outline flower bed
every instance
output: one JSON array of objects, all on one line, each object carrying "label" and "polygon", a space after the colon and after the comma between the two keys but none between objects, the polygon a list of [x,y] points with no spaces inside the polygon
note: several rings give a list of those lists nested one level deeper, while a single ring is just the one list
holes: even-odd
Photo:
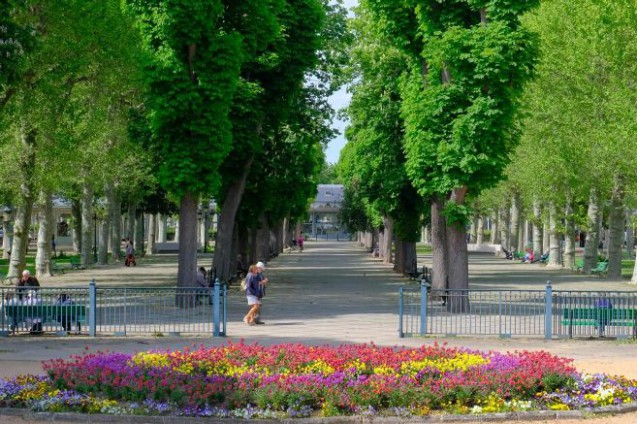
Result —
[{"label": "flower bed", "polygon": [[0,406],[18,406],[49,411],[73,410],[87,412],[148,414],[171,414],[195,416],[271,417],[328,416],[350,414],[423,415],[440,412],[457,413],[475,413],[517,411],[536,409],[577,409],[637,401],[637,381],[602,376],[580,376],[571,364],[571,360],[540,352],[497,353],[458,349],[435,345],[415,349],[378,347],[374,345],[308,346],[297,344],[274,345],[268,347],[230,343],[224,346],[169,352],[143,352],[135,355],[101,352],[45,362],[46,377],[25,376],[9,381],[0,381]]}]

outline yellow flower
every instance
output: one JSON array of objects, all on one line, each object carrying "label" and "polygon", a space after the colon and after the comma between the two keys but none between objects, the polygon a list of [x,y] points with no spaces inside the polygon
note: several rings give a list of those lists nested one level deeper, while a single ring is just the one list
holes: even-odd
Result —
[{"label": "yellow flower", "polygon": [[333,374],[336,370],[322,359],[318,359],[308,363],[303,367],[301,368],[300,373],[305,374],[305,373],[310,374],[310,373],[315,374],[321,374],[325,376]]},{"label": "yellow flower", "polygon": [[480,355],[465,353],[461,353],[452,358],[446,358],[426,359],[418,361],[409,361],[402,363],[400,371],[402,375],[407,375],[414,377],[422,370],[429,368],[429,369],[443,373],[450,371],[465,371],[471,368],[489,363],[489,360]]}]

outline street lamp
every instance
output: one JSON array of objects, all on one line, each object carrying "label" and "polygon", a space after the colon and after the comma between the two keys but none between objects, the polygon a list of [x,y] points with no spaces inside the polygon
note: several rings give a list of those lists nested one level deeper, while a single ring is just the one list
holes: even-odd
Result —
[{"label": "street lamp", "polygon": [[8,259],[9,257],[9,252],[11,248],[10,241],[11,243],[10,236],[10,224],[12,209],[9,205],[5,205],[2,209],[3,217],[3,258]]},{"label": "street lamp", "polygon": [[96,212],[95,211],[93,216],[94,224],[94,244],[93,248],[94,258],[94,262],[97,263],[97,216]]},{"label": "street lamp", "polygon": [[10,206],[6,205],[5,205],[2,210],[3,216],[4,221],[7,222],[10,220],[12,209]]}]

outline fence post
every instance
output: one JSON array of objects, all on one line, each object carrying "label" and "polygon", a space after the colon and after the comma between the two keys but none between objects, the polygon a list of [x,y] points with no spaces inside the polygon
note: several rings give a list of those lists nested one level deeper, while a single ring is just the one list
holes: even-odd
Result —
[{"label": "fence post", "polygon": [[95,279],[92,279],[89,284],[89,337],[95,337],[96,335],[96,286]]},{"label": "fence post", "polygon": [[548,280],[546,285],[545,304],[545,339],[549,340],[552,339],[552,285],[550,280]]},{"label": "fence post", "polygon": [[423,337],[426,333],[426,329],[427,307],[427,300],[429,284],[425,280],[421,280],[421,307],[420,316],[421,314],[420,321],[420,330],[419,334]]},{"label": "fence post", "polygon": [[220,307],[219,309],[220,303],[220,281],[217,277],[214,284],[213,303],[213,317],[214,321],[213,326],[213,337],[220,337]]},{"label": "fence post", "polygon": [[404,304],[404,288],[400,286],[399,293],[399,326],[398,330],[399,334],[399,338],[404,338],[403,326]]},{"label": "fence post", "polygon": [[222,328],[220,334],[222,336],[227,336],[227,285],[223,285],[221,294],[223,299],[221,303],[222,307]]}]

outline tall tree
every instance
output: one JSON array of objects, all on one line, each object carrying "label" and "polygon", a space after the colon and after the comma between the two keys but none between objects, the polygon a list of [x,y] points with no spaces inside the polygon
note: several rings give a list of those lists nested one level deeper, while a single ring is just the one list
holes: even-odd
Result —
[{"label": "tall tree", "polygon": [[229,114],[239,77],[239,73],[246,53],[242,45],[243,38],[239,31],[228,25],[227,18],[238,8],[245,8],[247,1],[195,1],[185,2],[170,0],[151,2],[140,0],[125,0],[125,7],[132,15],[141,34],[145,51],[146,77],[148,84],[148,98],[154,142],[161,158],[159,173],[159,184],[179,199],[180,210],[178,286],[195,285],[197,239],[196,230],[199,199],[202,193],[209,193],[220,184],[219,166],[230,151],[232,143],[231,125]]},{"label": "tall tree", "polygon": [[[325,91],[331,84],[323,79],[331,73],[321,66],[326,62],[333,63],[327,50],[331,40],[338,35],[338,31],[330,32],[340,13],[340,8],[330,9],[321,0],[286,0],[276,17],[281,33],[251,63],[247,63],[242,73],[242,80],[251,90],[238,99],[233,110],[234,140],[233,151],[224,164],[224,185],[216,197],[223,203],[217,236],[214,262],[219,277],[228,278],[236,244],[247,246],[247,241],[232,242],[237,223],[241,221],[241,227],[259,231],[263,238],[269,238],[269,226],[276,226],[288,215],[298,217],[301,211],[305,213],[308,201],[315,194],[316,180],[322,159],[320,144],[326,140],[324,122],[327,118],[325,104]],[[270,252],[266,240],[262,241],[260,250],[256,251],[257,243],[254,238],[252,255],[264,260]],[[286,200],[283,204],[280,200],[282,195]]]},{"label": "tall tree", "polygon": [[386,245],[381,248],[385,261],[393,262],[391,244],[395,231],[397,242],[395,267],[400,273],[410,269],[415,259],[415,242],[419,234],[420,215],[422,211],[421,198],[413,189],[405,171],[403,148],[403,122],[400,111],[401,105],[399,83],[402,74],[406,71],[404,54],[386,39],[381,26],[374,22],[364,4],[357,11],[357,19],[352,22],[357,41],[352,50],[352,88],[353,96],[348,111],[351,124],[348,128],[346,134],[353,153],[342,157],[341,169],[350,190],[356,189],[383,219]]},{"label": "tall tree", "polygon": [[368,0],[377,18],[387,23],[388,30],[398,34],[396,44],[410,53],[411,70],[403,88],[403,114],[405,121],[407,173],[421,195],[437,198],[444,203],[443,211],[447,228],[446,234],[450,288],[461,289],[468,287],[468,267],[465,230],[468,216],[467,197],[493,185],[500,179],[517,140],[516,111],[523,84],[530,78],[535,58],[534,38],[519,22],[519,16],[539,2],[522,0],[505,2],[489,0],[438,2],[408,1],[393,5],[378,0]]}]

